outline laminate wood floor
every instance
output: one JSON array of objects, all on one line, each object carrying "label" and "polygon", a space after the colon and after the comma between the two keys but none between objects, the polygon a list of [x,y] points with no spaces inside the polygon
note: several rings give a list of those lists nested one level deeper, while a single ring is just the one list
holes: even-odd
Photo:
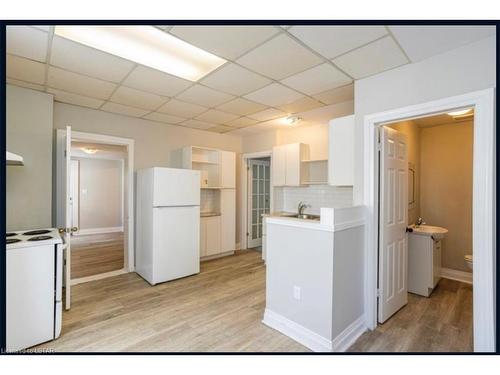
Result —
[{"label": "laminate wood floor", "polygon": [[473,352],[472,290],[472,285],[446,279],[442,279],[429,299],[409,293],[408,298],[408,304],[382,325],[378,326],[374,331],[364,333],[348,351],[353,352]]},{"label": "laminate wood floor", "polygon": [[124,265],[124,241],[123,232],[111,233],[73,236],[71,239],[71,247],[72,251],[71,258],[71,273],[73,279],[85,277],[122,269]]},{"label": "laminate wood floor", "polygon": [[39,346],[57,351],[151,351],[178,352],[186,351],[205,352],[247,351],[253,352],[308,351],[305,347],[261,323],[265,302],[265,267],[259,251],[240,251],[233,256],[202,262],[200,274],[157,285],[153,287],[136,274],[131,273],[76,285],[72,289],[72,309],[63,313],[62,335],[56,340]]},{"label": "laminate wood floor", "polygon": [[[201,274],[161,284],[152,287],[135,273],[126,274],[77,285],[72,288],[72,310],[63,313],[62,333],[59,339],[39,346],[61,352],[83,351],[88,352],[122,351],[147,352],[305,352],[309,350],[286,336],[261,323],[265,304],[265,267],[259,251],[238,251],[235,255],[201,263]],[[376,330],[363,334],[349,350],[355,352],[386,351],[472,351],[472,290],[470,285],[443,279],[430,299],[409,294],[409,304]]]}]

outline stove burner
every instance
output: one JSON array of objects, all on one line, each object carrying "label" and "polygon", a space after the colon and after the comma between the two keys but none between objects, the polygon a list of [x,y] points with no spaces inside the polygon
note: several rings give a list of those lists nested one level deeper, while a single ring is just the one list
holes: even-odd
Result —
[{"label": "stove burner", "polygon": [[11,237],[16,235],[16,233],[6,233],[6,237]]},{"label": "stove burner", "polygon": [[6,239],[6,244],[10,244],[14,243],[21,242],[21,240],[16,238],[10,238]]},{"label": "stove burner", "polygon": [[34,230],[32,231],[25,232],[22,234],[28,236],[33,235],[41,235],[46,234],[52,232],[49,230]]},{"label": "stove burner", "polygon": [[43,236],[37,236],[29,238],[28,241],[41,241],[51,239],[54,237],[50,236],[44,235],[46,236],[41,235]]}]

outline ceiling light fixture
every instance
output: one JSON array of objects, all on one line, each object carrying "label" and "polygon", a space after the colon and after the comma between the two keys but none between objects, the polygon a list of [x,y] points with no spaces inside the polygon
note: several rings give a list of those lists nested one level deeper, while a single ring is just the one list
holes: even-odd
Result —
[{"label": "ceiling light fixture", "polygon": [[94,154],[98,152],[98,149],[96,148],[87,147],[83,147],[82,150],[83,151],[88,154]]},{"label": "ceiling light fixture", "polygon": [[302,118],[298,116],[290,116],[286,118],[285,117],[285,122],[289,125],[294,125],[298,123],[302,120]]},{"label": "ceiling light fixture", "polygon": [[56,26],[54,33],[59,36],[135,62],[191,81],[197,81],[227,61],[179,39],[153,26],[83,26],[67,25],[65,26]]},{"label": "ceiling light fixture", "polygon": [[467,109],[459,110],[446,113],[448,114],[448,115],[453,117],[458,116],[462,116],[467,114],[473,110],[470,108]]}]

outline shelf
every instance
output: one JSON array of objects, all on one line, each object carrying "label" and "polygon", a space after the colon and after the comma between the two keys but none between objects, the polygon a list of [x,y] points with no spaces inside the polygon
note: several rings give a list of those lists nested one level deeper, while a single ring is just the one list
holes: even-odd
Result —
[{"label": "shelf", "polygon": [[222,189],[222,187],[200,187],[200,189]]},{"label": "shelf", "polygon": [[301,160],[301,162],[306,163],[324,162],[326,162],[329,160],[327,159],[319,159],[311,160],[307,159],[309,160]]},{"label": "shelf", "polygon": [[328,185],[328,181],[303,181],[302,184],[307,185]]},{"label": "shelf", "polygon": [[205,164],[211,164],[215,165],[220,163],[217,162],[203,160],[192,160],[192,163]]}]

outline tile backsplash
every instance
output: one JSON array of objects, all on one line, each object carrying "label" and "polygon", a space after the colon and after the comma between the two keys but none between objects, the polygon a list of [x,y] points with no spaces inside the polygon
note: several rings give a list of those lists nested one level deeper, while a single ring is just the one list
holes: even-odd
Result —
[{"label": "tile backsplash", "polygon": [[274,211],[279,211],[296,212],[298,203],[301,201],[309,205],[304,211],[305,213],[316,214],[320,214],[320,207],[344,207],[352,205],[353,197],[353,191],[352,187],[337,187],[326,185],[313,185],[301,187],[274,187]]},{"label": "tile backsplash", "polygon": [[201,189],[200,202],[200,212],[220,212],[220,194],[218,190],[214,189]]}]

